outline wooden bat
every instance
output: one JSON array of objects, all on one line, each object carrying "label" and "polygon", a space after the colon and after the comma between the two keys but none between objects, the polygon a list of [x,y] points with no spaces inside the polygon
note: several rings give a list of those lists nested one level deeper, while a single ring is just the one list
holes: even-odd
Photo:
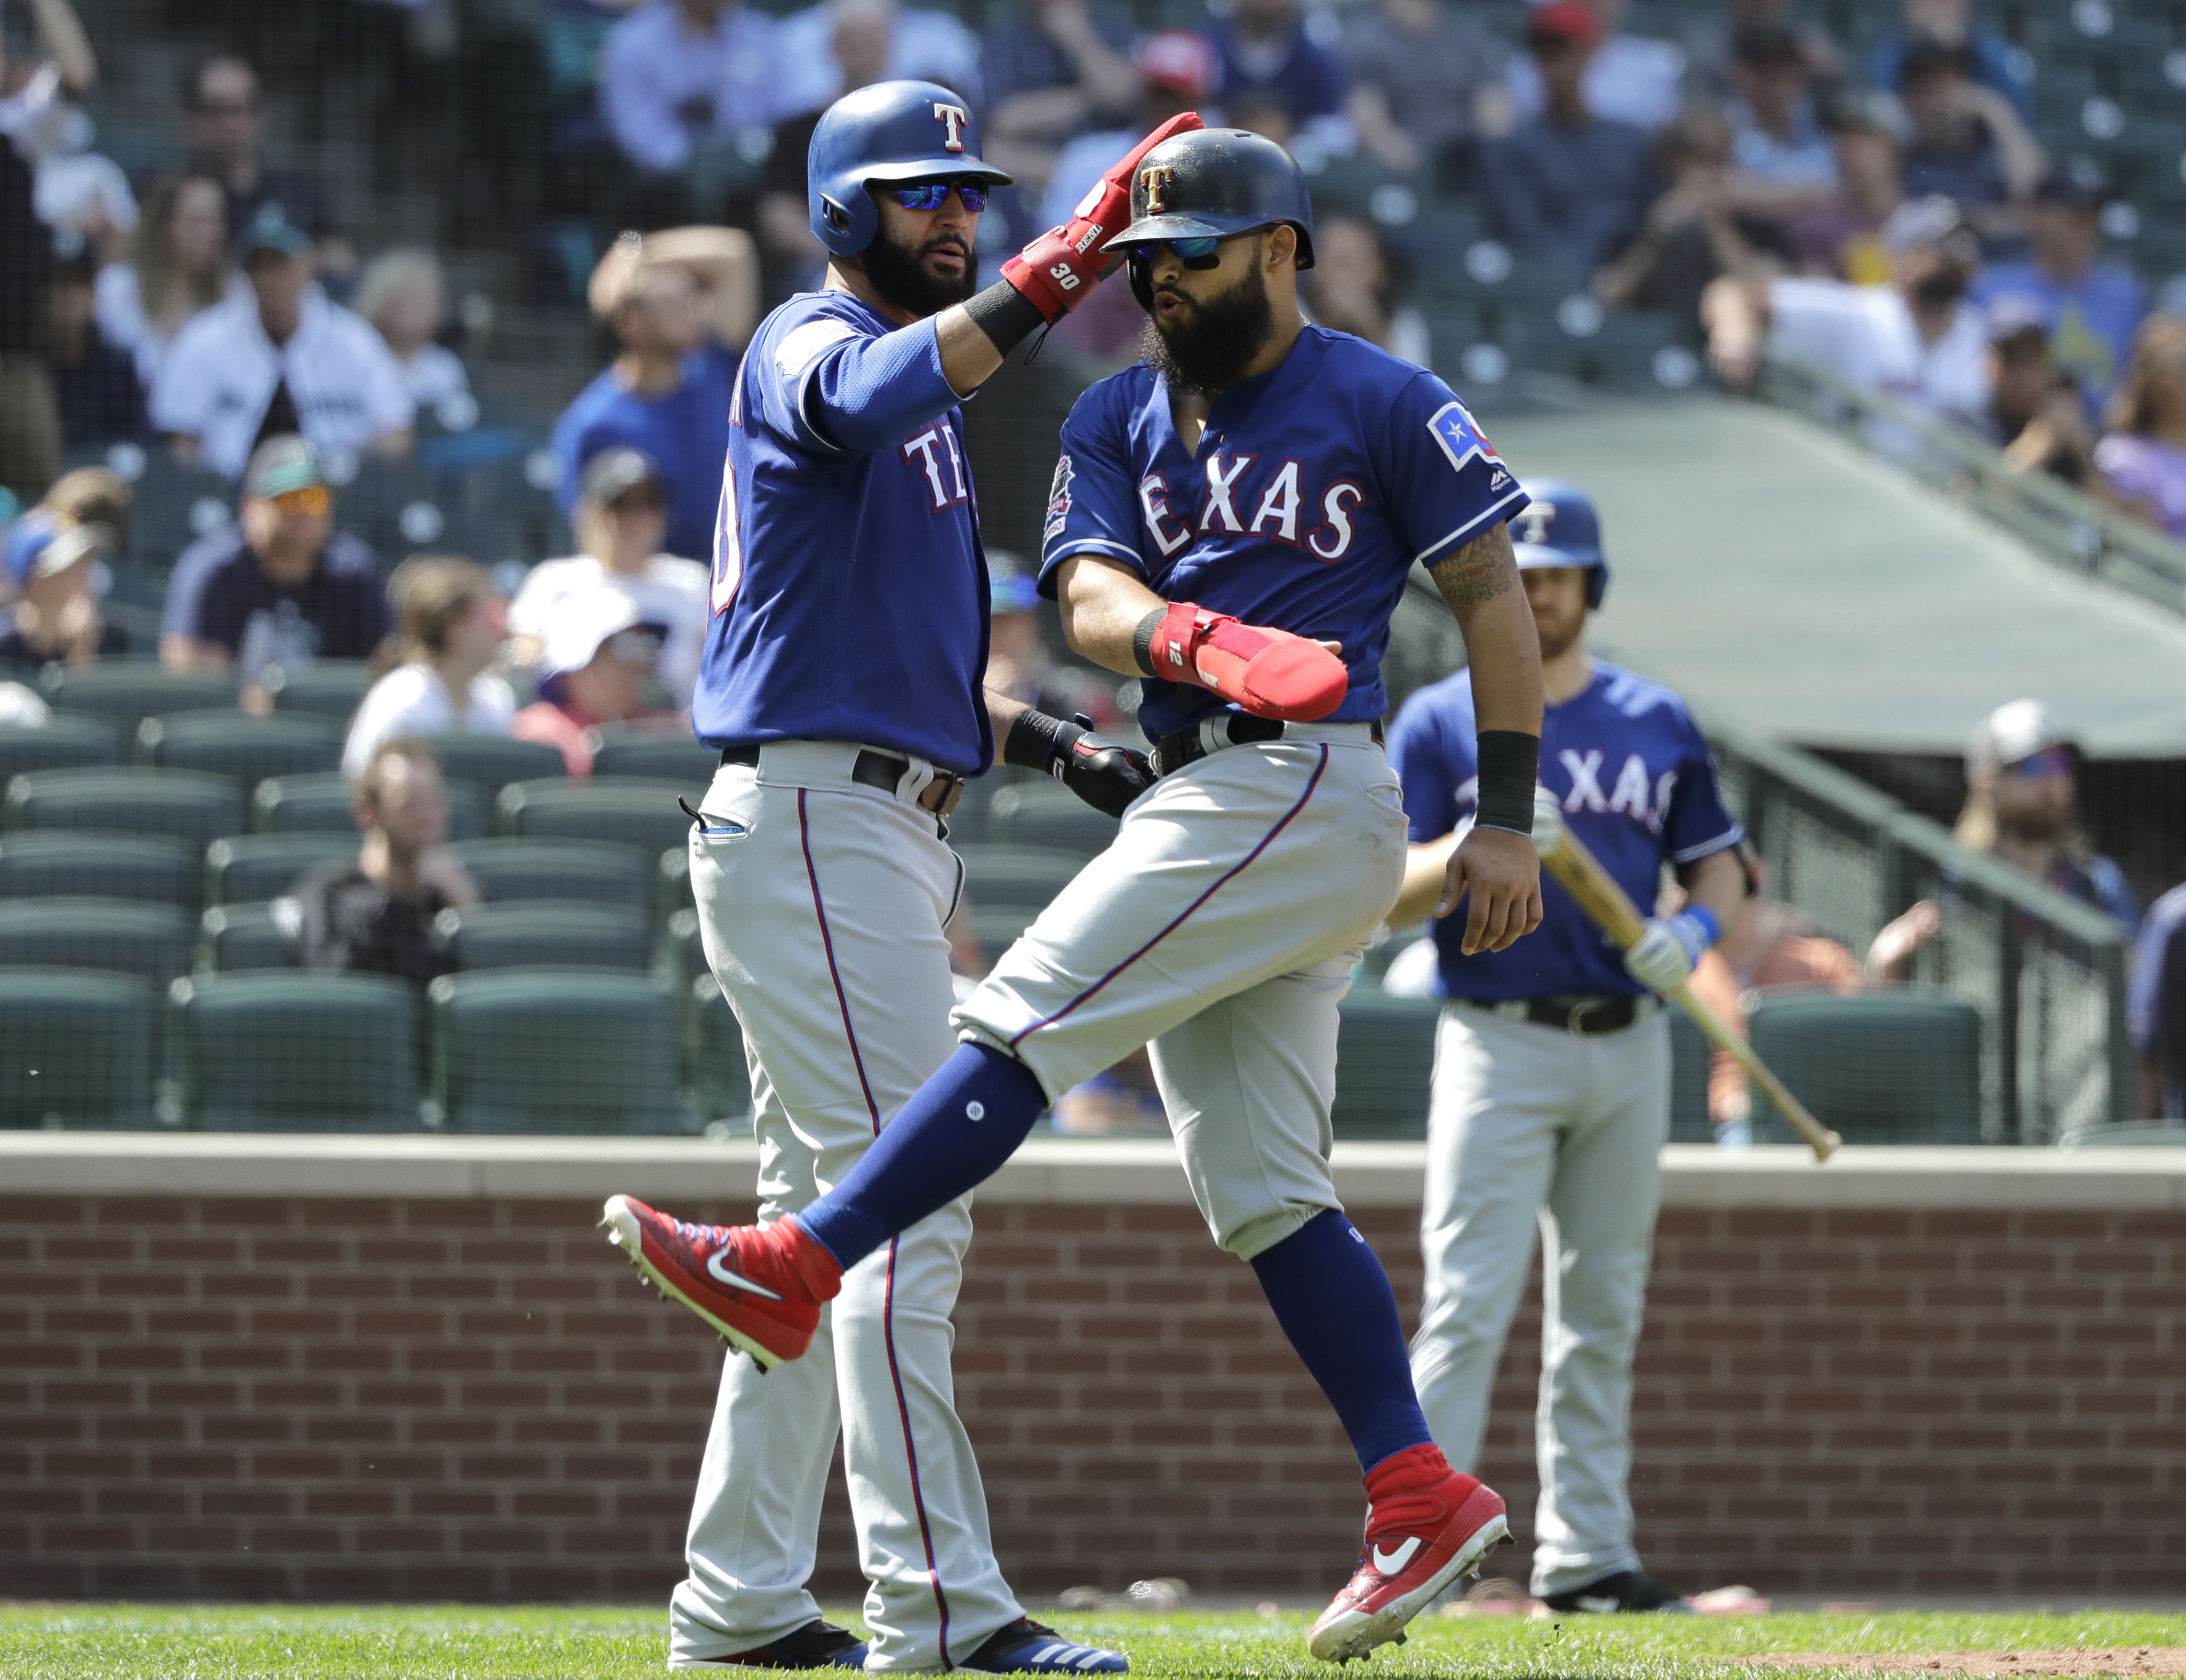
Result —
[{"label": "wooden bat", "polygon": [[[1559,837],[1540,849],[1542,860],[1575,901],[1620,949],[1628,950],[1644,931],[1645,921],[1628,895],[1584,846],[1559,820],[1554,832]],[[1842,1143],[1838,1134],[1822,1126],[1757,1056],[1745,1038],[1723,1020],[1683,982],[1668,994],[1712,1042],[1737,1061],[1809,1145],[1818,1162],[1826,1162]]]}]

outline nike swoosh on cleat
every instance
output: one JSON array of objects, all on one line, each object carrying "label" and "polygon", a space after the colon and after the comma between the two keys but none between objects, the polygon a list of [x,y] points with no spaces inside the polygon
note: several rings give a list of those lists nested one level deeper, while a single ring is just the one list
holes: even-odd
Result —
[{"label": "nike swoosh on cleat", "polygon": [[743,1277],[723,1263],[725,1251],[717,1251],[708,1257],[705,1268],[709,1275],[725,1285],[746,1291],[771,1300],[782,1301],[782,1296]]},{"label": "nike swoosh on cleat", "polygon": [[1421,1545],[1419,1537],[1408,1537],[1393,1554],[1384,1552],[1378,1544],[1372,1549],[1371,1562],[1376,1572],[1386,1576],[1393,1576],[1404,1568]]}]

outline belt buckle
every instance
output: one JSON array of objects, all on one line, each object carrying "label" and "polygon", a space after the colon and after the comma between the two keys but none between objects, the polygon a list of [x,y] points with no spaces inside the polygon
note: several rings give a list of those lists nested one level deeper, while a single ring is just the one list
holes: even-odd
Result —
[{"label": "belt buckle", "polygon": [[959,804],[966,785],[964,778],[957,773],[935,769],[930,781],[916,797],[916,802],[921,808],[943,819],[949,817]]},{"label": "belt buckle", "polygon": [[1583,1031],[1581,1022],[1590,1014],[1611,1007],[1611,1000],[1600,998],[1590,998],[1582,1000],[1572,1005],[1567,1013],[1567,1029],[1574,1037],[1590,1036]]}]

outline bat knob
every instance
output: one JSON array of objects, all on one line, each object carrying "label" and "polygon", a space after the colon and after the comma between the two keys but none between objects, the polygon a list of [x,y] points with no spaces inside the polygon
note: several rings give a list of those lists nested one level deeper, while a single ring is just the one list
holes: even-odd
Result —
[{"label": "bat knob", "polygon": [[1539,855],[1544,860],[1552,857],[1560,848],[1564,834],[1562,808],[1558,796],[1546,787],[1537,786],[1535,790],[1533,835]]}]

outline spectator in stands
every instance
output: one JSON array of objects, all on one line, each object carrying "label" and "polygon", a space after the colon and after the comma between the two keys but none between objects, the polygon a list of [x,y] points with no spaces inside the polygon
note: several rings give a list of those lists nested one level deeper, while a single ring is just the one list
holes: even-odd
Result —
[{"label": "spectator in stands", "polygon": [[1906,62],[1918,42],[1931,41],[1963,50],[1975,82],[2004,98],[2022,121],[2032,120],[2032,60],[1999,36],[1971,22],[1972,0],[1904,0],[1905,31],[1879,42],[1869,60],[1869,78],[1875,86],[1888,88],[1899,85]]},{"label": "spectator in stands", "polygon": [[1509,132],[1516,118],[1505,77],[1506,54],[1473,19],[1437,0],[1382,0],[1349,13],[1342,48],[1354,81],[1347,110],[1360,144],[1387,167],[1406,176],[1424,170],[1445,190],[1470,187],[1475,177],[1479,143]]},{"label": "spectator in stands", "polygon": [[[771,300],[821,286],[828,254],[810,229],[807,166],[810,143],[821,112],[816,108],[789,116],[775,126],[757,203],[756,227],[767,265],[767,295]],[[883,7],[849,6],[837,10],[828,42],[847,92],[887,78],[892,13]]]},{"label": "spectator in stands", "polygon": [[1787,236],[1797,272],[1812,277],[1836,279],[1858,285],[1886,285],[1892,269],[1880,239],[1881,230],[1903,200],[1899,149],[1908,132],[1902,107],[1889,95],[1872,92],[1841,94],[1824,103],[1822,120],[1830,135],[1839,186],[1832,199],[1804,208],[1792,218]]},{"label": "spectator in stands", "polygon": [[250,64],[237,56],[221,54],[202,60],[190,74],[185,91],[191,173],[206,176],[220,183],[225,199],[225,224],[232,236],[265,217],[300,228],[314,245],[317,268],[331,275],[345,276],[355,270],[354,251],[337,232],[321,183],[307,171],[268,167],[262,160],[262,117],[259,78]]},{"label": "spectator in stands", "polygon": [[783,103],[776,20],[734,0],[651,0],[613,28],[602,48],[599,95],[600,114],[622,155],[651,185],[641,196],[669,204],[687,204],[679,179],[716,148],[733,145],[737,131],[765,126],[790,108]]},{"label": "spectator in stands", "polygon": [[1236,0],[1228,14],[1211,33],[1220,65],[1221,92],[1226,110],[1249,92],[1265,93],[1279,104],[1298,138],[1324,153],[1348,153],[1356,143],[1348,115],[1349,78],[1342,61],[1331,48],[1317,40],[1298,0]]},{"label": "spectator in stands", "polygon": [[2128,986],[2127,1019],[2129,1033],[2139,1058],[2139,1113],[2144,1118],[2186,1125],[2186,885],[2168,891],[2150,907],[2137,939]]},{"label": "spectator in stands", "polygon": [[2099,260],[2101,192],[2060,166],[2044,175],[2028,209],[2029,255],[2026,260],[1992,265],[1976,277],[1975,300],[1991,309],[2009,298],[2033,305],[2048,332],[2050,354],[2060,368],[2076,379],[2090,413],[2099,413],[2131,350],[2133,334],[2147,310],[2146,291],[2129,268]]},{"label": "spectator in stands", "polygon": [[138,220],[138,209],[125,174],[111,160],[87,151],[96,127],[72,100],[87,92],[98,79],[98,59],[69,0],[31,0],[29,8],[46,59],[25,76],[12,75],[0,50],[0,132],[33,171],[36,213],[53,235],[55,249],[69,255],[87,249],[97,262],[117,257]]},{"label": "spectator in stands", "polygon": [[2113,860],[2095,853],[2082,826],[2076,796],[2080,752],[2040,702],[2022,698],[1998,708],[1976,730],[1965,755],[1968,795],[1953,835],[1959,845],[2013,866],[2056,891],[2106,913],[2131,930],[2138,921],[2138,908],[2123,872]]},{"label": "spectator in stands", "polygon": [[1737,91],[1735,77],[1735,40],[1739,30],[1752,24],[1791,27],[1811,87],[1833,88],[1843,77],[1842,59],[1830,35],[1819,27],[1794,20],[1792,0],[1725,0],[1718,10],[1701,10],[1688,16],[1679,34],[1685,58],[1682,87],[1686,99],[1727,99]]},{"label": "spectator in stands", "polygon": [[695,685],[710,612],[707,566],[663,552],[666,496],[658,467],[641,451],[618,445],[595,456],[585,469],[573,524],[582,552],[571,557],[546,561],[534,568],[516,595],[508,615],[520,663],[536,664],[559,604],[569,596],[607,588],[630,597],[642,621],[664,627],[658,674],[679,707],[687,707]]},{"label": "spectator in stands", "polygon": [[87,251],[54,263],[48,277],[47,348],[64,446],[104,445],[142,436],[145,430],[143,395],[132,356],[108,341],[95,321],[93,260]]},{"label": "spectator in stands", "polygon": [[123,552],[127,547],[133,496],[129,483],[108,466],[72,468],[53,482],[40,505],[80,524],[94,524],[104,527],[110,551]]},{"label": "spectator in stands", "polygon": [[2150,317],[2137,333],[2125,377],[2110,400],[2106,417],[2109,429],[2093,455],[2101,494],[2129,513],[2186,543],[2186,322],[2161,315]]},{"label": "spectator in stands", "polygon": [[1815,114],[1806,63],[1796,30],[1785,22],[1755,21],[1741,25],[1734,34],[1733,94],[1724,107],[1734,132],[1733,160],[1739,171],[1770,195],[1771,207],[1781,214],[1828,199],[1837,187],[1835,152]]},{"label": "spectator in stands", "polygon": [[1965,48],[1931,38],[1912,42],[1903,60],[1897,88],[1911,124],[1912,137],[1901,159],[1903,188],[1911,196],[1937,194],[1951,198],[1987,238],[2013,235],[2020,230],[2019,206],[2029,197],[2047,167],[2043,153],[2006,97],[1969,78]]},{"label": "spectator in stands", "polygon": [[110,263],[100,270],[96,281],[98,322],[109,341],[132,354],[143,389],[150,390],[165,354],[183,327],[207,310],[249,293],[248,284],[229,259],[223,193],[217,182],[205,176],[177,175],[160,179],[147,194],[134,260]]},{"label": "spectator in stands", "polygon": [[2044,324],[2031,300],[2007,297],[1987,312],[1991,389],[1986,435],[2002,450],[2006,464],[2017,472],[2043,472],[2077,485],[2086,481],[2091,469],[2094,440],[2077,389],[2056,367]]},{"label": "spectator in stands", "polygon": [[517,714],[510,732],[517,738],[545,742],[560,749],[571,776],[589,776],[599,726],[614,724],[650,724],[684,729],[679,714],[654,710],[646,705],[646,692],[655,671],[665,627],[644,622],[634,601],[622,591],[603,587],[564,596],[548,616],[536,675],[539,699]]},{"label": "spectator in stands", "polygon": [[292,891],[300,910],[300,962],[307,969],[388,974],[422,987],[454,967],[444,946],[434,938],[434,921],[442,910],[478,904],[481,897],[457,854],[447,843],[448,815],[444,779],[428,742],[399,739],[380,746],[357,777],[353,815],[363,837],[356,864],[323,865],[303,876]]},{"label": "spectator in stands", "polygon": [[198,315],[176,336],[149,396],[150,423],[168,437],[177,459],[235,478],[240,475],[254,446],[272,436],[300,432],[323,454],[404,456],[412,447],[414,410],[393,356],[367,321],[328,298],[315,283],[311,242],[301,227],[269,216],[245,228],[238,249],[250,292]]},{"label": "spectator in stands", "polygon": [[1739,216],[1733,185],[1733,132],[1729,120],[1712,105],[1690,105],[1657,135],[1653,149],[1657,176],[1670,184],[1649,209],[1637,232],[1622,252],[1595,273],[1590,288],[1603,302],[1615,307],[1640,307],[1664,311],[1689,332],[1697,331],[1700,301],[1707,286],[1722,274],[1755,277],[1763,273],[1763,259]]},{"label": "spectator in stands", "polygon": [[1726,275],[1709,285],[1701,305],[1710,360],[1726,384],[1742,390],[1753,383],[1763,350],[1808,361],[1860,389],[1886,393],[1919,412],[1948,417],[1977,427],[1988,403],[1987,344],[1981,315],[1963,300],[1978,253],[1973,237],[1949,199],[1933,198],[1903,204],[1882,230],[1882,244],[1891,257],[1893,277],[1887,286],[1853,286],[1834,281],[1802,278],[1758,279]]},{"label": "spectator in stands", "polygon": [[435,412],[446,405],[466,406],[471,401],[468,375],[461,359],[438,340],[446,324],[446,299],[444,274],[436,256],[423,249],[406,248],[387,251],[369,263],[361,276],[355,299],[356,311],[377,330],[394,359],[406,394],[419,412]]},{"label": "spectator in stands", "polygon": [[1129,116],[1140,87],[1129,53],[1131,32],[1125,20],[1092,9],[1085,0],[1029,0],[1020,18],[989,34],[984,49],[981,76],[987,107],[983,128],[987,153],[1022,182],[1044,182],[1059,143],[1089,127],[1107,128]]},{"label": "spectator in stands", "polygon": [[99,563],[112,549],[113,532],[104,525],[78,524],[65,516],[42,507],[22,517],[8,528],[4,557],[8,580],[18,597],[7,628],[0,633],[0,665],[40,667],[56,661],[75,662],[128,652],[128,638],[121,627],[103,623],[98,607],[97,580]]},{"label": "spectator in stands", "polygon": [[[1581,107],[1595,118],[1636,126],[1651,133],[1666,125],[1680,108],[1684,54],[1673,42],[1626,34],[1620,30],[1626,0],[1553,0],[1557,5],[1574,5],[1589,12],[1595,21],[1579,92]],[[1528,122],[1541,117],[1550,105],[1544,69],[1536,54],[1514,58],[1508,70],[1509,88],[1518,121]],[[1539,7],[1528,24],[1529,36],[1539,27]]]},{"label": "spectator in stands", "polygon": [[1590,111],[1583,95],[1589,65],[1601,48],[1600,24],[1595,10],[1578,0],[1554,0],[1533,8],[1527,20],[1527,56],[1546,94],[1541,111],[1493,148],[1484,176],[1487,198],[1504,236],[1524,255],[1589,272],[1625,244],[1645,214],[1657,185],[1648,157],[1647,134],[1635,125]]},{"label": "spectator in stands", "polygon": [[387,587],[398,619],[395,644],[377,657],[389,667],[367,692],[350,727],[343,756],[343,772],[359,779],[380,748],[389,742],[452,734],[507,736],[517,708],[513,690],[493,668],[501,659],[507,638],[507,603],[483,566],[458,557],[418,556],[398,566]]},{"label": "spectator in stands", "polygon": [[[46,287],[53,241],[36,212],[34,173],[35,151],[0,126],[0,487],[24,503],[40,496],[59,469],[60,426],[50,372],[42,351],[47,316]],[[7,71],[4,48],[0,47],[0,76]]]},{"label": "spectator in stands", "polygon": [[899,7],[895,0],[824,0],[784,20],[779,45],[780,102],[774,108],[777,113],[821,109],[847,90],[838,60],[827,49],[838,22],[852,9],[864,11],[884,25],[888,44],[883,79],[923,79],[950,87],[977,110],[986,104],[980,78],[980,43],[977,35],[948,11]]},{"label": "spectator in stands", "polygon": [[375,557],[365,543],[333,529],[332,497],[317,453],[303,437],[271,438],[253,453],[245,475],[238,523],[201,539],[180,556],[171,581],[161,626],[160,658],[171,669],[233,669],[244,685],[257,686],[268,666],[301,667],[315,658],[368,658],[389,631],[389,613]]},{"label": "spectator in stands", "polygon": [[1352,216],[1332,216],[1319,221],[1314,235],[1314,267],[1301,277],[1301,301],[1316,324],[1358,336],[1404,361],[1427,367],[1432,357],[1426,320],[1402,300],[1402,288],[1390,257],[1372,225]]},{"label": "spectator in stands", "polygon": [[594,316],[611,327],[621,345],[620,355],[576,397],[555,425],[552,445],[559,468],[558,499],[565,516],[574,513],[585,468],[601,451],[617,445],[636,449],[659,465],[667,496],[666,552],[687,558],[710,557],[737,353],[754,328],[759,302],[755,254],[750,237],[739,229],[688,227],[648,236],[626,232],[601,260],[591,277],[590,300]]}]

